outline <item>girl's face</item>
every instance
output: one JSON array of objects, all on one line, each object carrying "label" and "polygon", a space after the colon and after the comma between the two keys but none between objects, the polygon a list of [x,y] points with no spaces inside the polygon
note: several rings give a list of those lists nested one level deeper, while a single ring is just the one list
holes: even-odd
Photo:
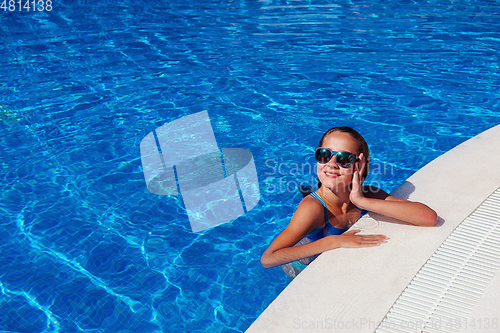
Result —
[{"label": "girl's face", "polygon": [[[354,162],[349,168],[342,168],[336,164],[336,156],[333,156],[331,160],[325,164],[317,163],[317,171],[318,177],[322,184],[324,186],[334,192],[341,192],[346,190],[352,179],[352,175],[355,166]],[[359,157],[360,152],[358,150],[358,143],[350,134],[341,132],[332,132],[324,138],[322,147],[338,152],[344,151],[352,153]]]}]

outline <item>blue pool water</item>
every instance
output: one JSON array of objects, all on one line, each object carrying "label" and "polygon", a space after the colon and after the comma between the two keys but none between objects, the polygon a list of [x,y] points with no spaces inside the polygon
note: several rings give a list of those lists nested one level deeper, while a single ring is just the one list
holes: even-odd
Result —
[{"label": "blue pool water", "polygon": [[[280,268],[262,269],[259,260],[264,249],[287,224],[300,198],[296,185],[315,181],[307,166],[311,161],[311,151],[326,128],[348,124],[363,134],[370,145],[374,169],[368,181],[390,191],[425,164],[460,143],[500,123],[500,26],[499,1],[324,1],[121,1],[53,1],[51,12],[0,11],[0,236],[0,332],[243,332],[288,284]],[[232,222],[195,234],[191,230],[181,197],[160,197],[147,192],[141,166],[139,145],[144,136],[163,123],[207,109],[219,147],[245,148],[254,154],[262,199],[254,209]]]}]

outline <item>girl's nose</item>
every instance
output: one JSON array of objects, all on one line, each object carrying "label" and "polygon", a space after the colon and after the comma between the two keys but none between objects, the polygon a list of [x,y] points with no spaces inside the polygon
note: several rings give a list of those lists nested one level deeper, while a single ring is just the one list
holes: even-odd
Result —
[{"label": "girl's nose", "polygon": [[335,168],[339,168],[339,167],[336,161],[336,155],[335,155],[330,159],[331,160],[326,163],[329,164],[333,164],[331,165]]}]

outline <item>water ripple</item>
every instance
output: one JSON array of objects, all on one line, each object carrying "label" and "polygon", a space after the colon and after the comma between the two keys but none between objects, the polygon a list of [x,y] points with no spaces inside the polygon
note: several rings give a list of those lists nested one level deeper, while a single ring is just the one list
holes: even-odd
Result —
[{"label": "water ripple", "polygon": [[[188,2],[123,1],[119,2],[78,0],[58,3],[52,12],[22,13],[13,12],[0,15],[0,50],[3,57],[0,63],[0,236],[4,241],[0,246],[0,329],[22,332],[201,332],[243,332],[286,286],[286,279],[279,269],[263,269],[258,259],[266,247],[288,223],[302,196],[296,191],[299,183],[316,184],[314,168],[294,170],[293,165],[314,165],[311,151],[325,130],[336,125],[352,126],[364,135],[370,145],[373,170],[367,181],[390,191],[431,160],[469,138],[499,123],[499,13],[495,2],[478,0],[443,3],[431,0],[419,3],[330,1],[292,2],[288,1]],[[208,110],[219,146],[249,149],[255,158],[262,198],[258,206],[237,220],[193,235],[181,197],[159,197],[147,192],[142,172],[139,145],[145,135],[164,123],[203,110]]]}]

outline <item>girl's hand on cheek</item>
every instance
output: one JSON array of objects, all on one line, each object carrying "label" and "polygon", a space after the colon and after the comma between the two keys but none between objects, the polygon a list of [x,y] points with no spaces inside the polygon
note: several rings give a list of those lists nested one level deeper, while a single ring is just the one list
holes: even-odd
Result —
[{"label": "girl's hand on cheek", "polygon": [[[359,161],[354,164],[354,171],[352,179],[352,189],[350,195],[350,200],[354,205],[358,206],[360,202],[365,198],[362,191],[362,182],[361,177],[364,171],[366,164],[365,158],[364,158],[363,154],[360,154]],[[361,165],[361,170],[360,168]]]}]

